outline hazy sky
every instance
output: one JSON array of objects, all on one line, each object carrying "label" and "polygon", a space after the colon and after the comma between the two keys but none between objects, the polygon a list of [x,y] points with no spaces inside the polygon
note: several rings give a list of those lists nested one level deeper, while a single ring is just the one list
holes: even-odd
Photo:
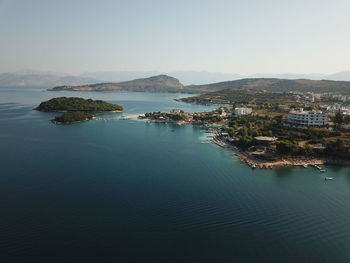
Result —
[{"label": "hazy sky", "polygon": [[55,71],[77,74],[86,71],[111,71],[115,70],[142,71],[154,70],[163,71],[186,70],[201,70],[247,74],[292,72],[297,73],[329,73],[350,70],[350,0],[344,0],[178,0],[126,0],[122,1],[94,0],[0,0],[0,72],[13,71],[26,68]]}]

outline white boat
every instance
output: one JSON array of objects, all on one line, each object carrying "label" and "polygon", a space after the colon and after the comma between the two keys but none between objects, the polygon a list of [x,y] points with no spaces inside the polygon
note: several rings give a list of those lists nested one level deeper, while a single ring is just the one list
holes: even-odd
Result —
[{"label": "white boat", "polygon": [[303,164],[304,169],[305,168],[308,168],[308,165],[307,164]]},{"label": "white boat", "polygon": [[250,167],[253,169],[257,168],[256,167],[256,165],[254,164]]},{"label": "white boat", "polygon": [[320,172],[325,173],[327,171],[324,169],[319,169]]},{"label": "white boat", "polygon": [[326,182],[328,180],[333,180],[335,178],[331,177],[325,177]]}]

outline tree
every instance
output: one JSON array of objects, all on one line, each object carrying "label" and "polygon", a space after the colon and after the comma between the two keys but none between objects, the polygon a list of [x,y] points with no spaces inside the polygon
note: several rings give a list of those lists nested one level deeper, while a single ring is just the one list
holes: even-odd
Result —
[{"label": "tree", "polygon": [[337,139],[336,141],[331,141],[327,143],[325,151],[327,155],[336,156],[336,157],[345,158],[349,158],[349,149],[346,144],[346,141],[341,139]]},{"label": "tree", "polygon": [[246,149],[253,145],[253,138],[249,136],[243,136],[239,139],[238,144],[242,149]]},{"label": "tree", "polygon": [[338,126],[342,125],[344,121],[342,113],[339,111],[335,114],[335,115],[332,120],[333,120],[334,123]]},{"label": "tree", "polygon": [[298,152],[299,148],[297,144],[288,140],[284,140],[277,143],[276,148],[277,153],[281,154],[292,155]]},{"label": "tree", "polygon": [[350,122],[350,115],[346,115],[345,117],[344,115],[344,121],[343,119],[344,123],[345,124],[349,124]]}]

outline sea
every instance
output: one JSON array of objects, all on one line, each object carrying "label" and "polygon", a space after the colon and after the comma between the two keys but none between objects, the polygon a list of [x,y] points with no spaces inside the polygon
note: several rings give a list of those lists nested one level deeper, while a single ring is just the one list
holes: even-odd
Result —
[{"label": "sea", "polygon": [[[122,116],[175,109],[191,112],[210,111],[213,107],[180,103],[174,99],[193,95],[162,93],[51,92],[34,87],[0,88],[0,262],[61,262],[274,262],[308,262],[323,263],[350,262],[350,167],[325,166],[327,173],[321,173],[314,168],[286,168],[274,170],[253,170],[238,161],[232,152],[209,142],[208,134],[203,131],[203,127],[155,123],[138,120],[121,120]],[[56,125],[50,122],[56,114],[32,110],[41,102],[59,96],[99,99],[122,105],[125,109],[124,113],[101,114],[99,119],[72,125]],[[325,181],[325,176],[334,177],[333,181]]]}]

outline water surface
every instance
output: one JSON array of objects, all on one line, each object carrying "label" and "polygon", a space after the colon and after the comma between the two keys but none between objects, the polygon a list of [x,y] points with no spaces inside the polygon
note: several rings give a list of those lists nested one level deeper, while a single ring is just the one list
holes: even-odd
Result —
[{"label": "water surface", "polygon": [[132,120],[94,121],[72,125],[54,125],[48,121],[56,114],[39,112],[31,110],[42,101],[57,96],[81,96],[86,98],[101,99],[120,104],[126,109],[125,113],[107,115],[117,118],[124,115],[177,108],[192,112],[212,109],[203,106],[180,103],[172,100],[184,95],[177,94],[44,92],[39,89],[1,88],[0,96],[0,262],[350,262],[350,170],[346,167],[327,167],[327,176],[334,176],[334,181],[324,181],[324,175],[311,168],[292,168],[276,170],[251,170],[240,163],[226,150],[205,142],[205,136],[199,127],[158,124]]}]

